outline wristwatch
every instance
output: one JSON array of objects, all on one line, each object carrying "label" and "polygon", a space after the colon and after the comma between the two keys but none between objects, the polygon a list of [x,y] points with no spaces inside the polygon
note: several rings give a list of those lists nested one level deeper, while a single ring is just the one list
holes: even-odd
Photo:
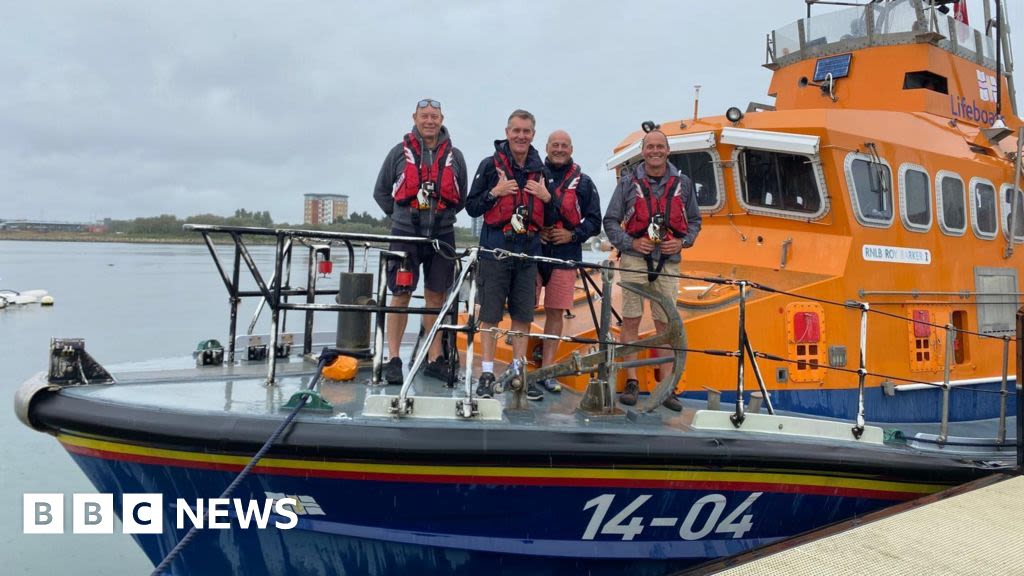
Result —
[{"label": "wristwatch", "polygon": [[576,233],[574,231],[572,234],[571,232],[571,237],[570,239],[571,243],[578,243],[578,238]]}]

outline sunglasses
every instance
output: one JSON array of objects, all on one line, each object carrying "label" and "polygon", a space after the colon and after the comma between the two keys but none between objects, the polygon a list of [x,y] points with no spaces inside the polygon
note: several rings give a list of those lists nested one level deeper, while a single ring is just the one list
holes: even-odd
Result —
[{"label": "sunglasses", "polygon": [[417,108],[425,108],[429,106],[434,108],[441,109],[441,104],[439,101],[431,99],[422,99],[417,104]]}]

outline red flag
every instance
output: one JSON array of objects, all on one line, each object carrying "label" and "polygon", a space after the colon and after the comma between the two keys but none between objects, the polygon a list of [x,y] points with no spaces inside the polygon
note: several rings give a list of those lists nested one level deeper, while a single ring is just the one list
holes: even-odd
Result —
[{"label": "red flag", "polygon": [[969,20],[967,8],[966,4],[966,0],[961,0],[954,4],[954,19],[966,25],[969,25]]}]

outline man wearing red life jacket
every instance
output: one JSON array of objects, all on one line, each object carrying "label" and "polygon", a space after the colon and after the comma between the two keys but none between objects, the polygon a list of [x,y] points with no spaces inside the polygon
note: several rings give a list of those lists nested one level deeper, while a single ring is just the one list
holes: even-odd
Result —
[{"label": "man wearing red life jacket", "polygon": [[[418,102],[413,116],[414,128],[389,152],[382,165],[374,190],[374,199],[385,213],[392,218],[392,235],[435,238],[451,246],[455,246],[454,227],[456,215],[464,206],[467,183],[467,168],[461,151],[454,147],[444,126],[440,101],[425,99]],[[404,262],[390,261],[387,270],[388,286],[393,295],[389,306],[407,307],[418,282],[422,266],[426,307],[438,308],[442,306],[445,293],[454,281],[454,262],[436,253],[431,245],[393,242],[389,248],[409,255]],[[400,346],[408,318],[406,314],[388,314],[386,324],[389,358],[384,370],[384,380],[389,384],[401,384],[403,380]],[[431,344],[425,374],[444,380],[448,379],[448,364],[442,357],[441,338],[436,338]],[[422,315],[424,327],[432,325],[435,319],[434,315]]]},{"label": "man wearing red life jacket", "polygon": [[[535,133],[535,117],[525,110],[516,110],[509,117],[506,129],[506,140],[495,141],[495,153],[481,160],[466,202],[467,213],[473,217],[485,217],[480,236],[480,248],[507,250],[513,252],[539,256],[545,204],[552,198],[543,180],[543,166],[539,154],[532,144]],[[535,286],[537,271],[537,262],[514,258],[498,260],[490,252],[481,252],[478,273],[480,307],[479,318],[483,329],[494,328],[503,318],[507,301],[512,330],[528,332],[533,317],[536,300]],[[488,333],[482,339],[482,368],[476,392],[479,397],[490,398],[493,394],[496,340]],[[517,337],[512,342],[514,362],[525,361],[526,339]],[[531,384],[526,392],[529,400],[541,400],[544,394],[537,385]]]},{"label": "man wearing red life jacket", "polygon": [[[667,138],[660,130],[654,130],[645,135],[641,150],[643,163],[622,173],[603,220],[608,239],[620,252],[621,282],[650,283],[674,303],[678,295],[678,277],[659,275],[661,271],[677,273],[681,249],[692,246],[700,230],[701,218],[694,188],[690,179],[681,173],[668,161],[669,149]],[[639,326],[643,313],[643,298],[631,292],[622,291],[622,323],[620,342],[631,342],[638,339]],[[626,405],[636,405],[639,393],[636,368],[628,368],[625,388],[618,400]],[[667,330],[667,317],[659,307],[651,305],[655,327],[658,334]],[[681,410],[681,404],[675,396],[671,396],[663,403],[667,408],[677,411]]]},{"label": "man wearing red life jacket", "polygon": [[[599,194],[593,182],[572,159],[573,147],[570,135],[561,129],[551,133],[547,141],[544,171],[547,187],[553,198],[547,203],[545,213],[545,226],[541,232],[543,256],[561,260],[582,261],[582,243],[600,232],[601,222],[601,211]],[[551,335],[562,336],[564,311],[573,308],[577,271],[570,266],[539,263],[538,293],[543,286],[545,318],[544,332]],[[543,340],[542,367],[553,363],[558,344],[556,340]],[[556,379],[548,379],[541,383],[548,392],[560,393],[561,387]]]}]

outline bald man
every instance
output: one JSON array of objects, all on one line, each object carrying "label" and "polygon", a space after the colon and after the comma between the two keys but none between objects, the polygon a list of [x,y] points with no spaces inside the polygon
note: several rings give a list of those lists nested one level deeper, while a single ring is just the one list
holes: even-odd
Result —
[{"label": "bald man", "polygon": [[[663,272],[678,273],[681,249],[693,246],[701,227],[701,217],[692,181],[669,161],[669,147],[666,135],[659,130],[653,130],[643,138],[641,153],[644,162],[630,169],[623,169],[603,221],[609,240],[620,252],[621,282],[649,283],[674,303],[678,295],[678,278],[659,274]],[[632,342],[638,339],[639,326],[644,312],[643,299],[630,291],[622,291],[622,323],[620,342]],[[636,368],[628,368],[626,385],[618,400],[624,405],[635,406],[640,392]],[[668,329],[666,313],[675,314],[676,310],[662,311],[659,307],[651,305],[656,332],[661,335]],[[681,402],[673,395],[664,400],[664,407],[681,412]]]},{"label": "bald man", "polygon": [[[591,178],[583,173],[572,157],[573,147],[570,135],[565,130],[556,130],[549,135],[546,146],[547,157],[544,162],[544,178],[553,198],[545,205],[545,225],[541,232],[543,256],[564,260],[582,261],[582,243],[599,233],[601,226],[601,214],[599,194]],[[573,307],[577,271],[569,266],[541,263],[538,268],[537,288],[539,302],[541,288],[544,293],[545,324],[543,329],[546,334],[562,336],[564,312]],[[555,340],[543,340],[542,367],[553,363],[558,344]],[[562,387],[556,379],[548,379],[541,383],[548,392],[559,393]]]}]

